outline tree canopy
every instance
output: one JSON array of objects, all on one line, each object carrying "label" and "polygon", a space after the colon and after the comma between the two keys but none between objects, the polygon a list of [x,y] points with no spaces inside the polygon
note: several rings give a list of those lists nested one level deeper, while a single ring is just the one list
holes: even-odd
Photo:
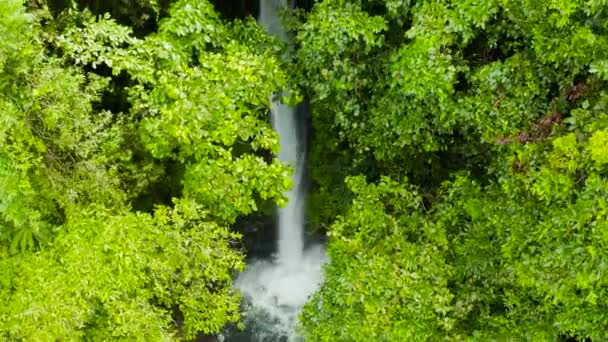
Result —
[{"label": "tree canopy", "polygon": [[326,270],[327,279],[303,313],[304,332],[314,341],[522,340],[549,341],[567,337],[608,339],[606,256],[607,143],[606,82],[607,5],[601,1],[324,1],[320,2],[294,29],[298,49],[293,59],[298,67],[295,76],[311,100],[315,133],[324,143],[313,146],[311,166],[315,187],[310,211],[316,224],[328,226],[330,263]]},{"label": "tree canopy", "polygon": [[278,150],[278,139],[265,118],[271,94],[287,80],[272,52],[280,47],[251,20],[231,24],[223,23],[207,1],[178,1],[172,4],[167,17],[159,21],[158,32],[137,39],[130,27],[119,25],[109,16],[68,8],[54,19],[44,5],[27,12],[21,1],[10,0],[0,3],[0,70],[0,246],[1,280],[0,337],[4,340],[40,340],[111,339],[164,340],[173,336],[194,337],[198,333],[219,332],[226,322],[239,320],[239,295],[230,282],[234,272],[243,268],[243,255],[237,244],[240,236],[229,229],[237,217],[254,212],[271,201],[284,202],[282,192],[289,188],[289,168],[264,156]]},{"label": "tree canopy", "polygon": [[308,159],[310,186],[308,210],[311,229],[327,234],[330,261],[325,268],[325,281],[302,311],[300,333],[310,341],[510,341],[607,340],[608,328],[608,5],[605,0],[428,0],[337,0],[297,1],[303,7],[282,15],[292,41],[289,47],[256,25],[253,4],[197,0],[127,0],[123,1],[0,0],[0,303],[0,339],[10,341],[67,340],[183,340],[220,332],[226,324],[240,322],[240,296],[231,279],[245,267],[245,254],[236,223],[252,215],[271,215],[273,206],[286,204],[283,193],[291,187],[290,168],[275,159],[280,142],[267,117],[272,98],[283,90],[310,103],[311,136]]}]

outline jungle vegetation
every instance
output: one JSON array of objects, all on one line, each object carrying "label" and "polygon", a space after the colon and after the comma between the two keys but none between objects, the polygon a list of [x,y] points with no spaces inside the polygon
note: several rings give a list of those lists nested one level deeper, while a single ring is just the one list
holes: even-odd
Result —
[{"label": "jungle vegetation", "polygon": [[267,118],[271,95],[288,89],[293,103],[303,99],[309,102],[312,134],[308,164],[311,185],[308,209],[310,228],[327,235],[330,262],[325,269],[325,281],[301,313],[301,332],[309,341],[511,341],[608,340],[608,7],[606,0],[339,0],[297,1],[300,7],[282,16],[292,38],[292,48],[265,33],[255,22],[256,5],[243,1],[171,0],[2,0],[0,10],[0,341],[190,340],[201,334],[212,334],[240,320],[240,295],[231,282],[234,274],[245,267],[245,252],[237,221],[272,215],[273,205],[284,205],[291,169],[271,156],[278,152],[278,138]]}]

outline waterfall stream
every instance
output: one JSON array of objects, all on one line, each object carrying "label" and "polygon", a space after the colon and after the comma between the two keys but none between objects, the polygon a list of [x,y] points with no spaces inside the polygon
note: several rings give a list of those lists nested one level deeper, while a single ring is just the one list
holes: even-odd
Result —
[{"label": "waterfall stream", "polygon": [[[303,240],[304,216],[304,198],[302,188],[302,178],[304,165],[304,153],[302,141],[302,135],[296,109],[277,100],[272,101],[271,116],[273,128],[278,132],[280,139],[280,148],[279,159],[293,167],[294,171],[292,175],[293,188],[286,194],[289,200],[287,206],[278,210],[278,227],[279,231],[278,254],[278,261],[293,266],[297,265],[301,260],[304,245]],[[269,33],[287,39],[284,31],[277,17],[277,1],[267,0],[260,0],[260,10],[259,23],[266,28]]]},{"label": "waterfall stream", "polygon": [[[280,138],[280,152],[277,158],[293,167],[294,171],[292,175],[293,187],[286,195],[288,199],[287,206],[277,210],[277,225],[278,231],[277,252],[271,260],[255,260],[250,263],[245,271],[237,277],[236,284],[243,294],[247,308],[244,320],[246,327],[244,332],[230,334],[225,341],[296,341],[301,340],[295,331],[300,310],[322,281],[322,266],[325,262],[326,256],[323,244],[313,244],[305,248],[304,233],[305,192],[303,188],[303,177],[305,165],[305,142],[301,120],[296,109],[273,99],[271,110],[271,121]],[[287,36],[278,17],[278,11],[287,5],[285,0],[260,0],[260,13],[258,23],[271,34],[287,40]]]}]

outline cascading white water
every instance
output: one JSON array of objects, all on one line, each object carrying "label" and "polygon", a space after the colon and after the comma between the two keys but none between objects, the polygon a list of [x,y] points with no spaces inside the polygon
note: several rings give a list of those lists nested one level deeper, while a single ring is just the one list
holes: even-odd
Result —
[{"label": "cascading white water", "polygon": [[[277,215],[278,237],[278,252],[274,260],[259,260],[252,262],[236,280],[236,284],[243,293],[250,306],[244,324],[256,326],[244,341],[278,341],[287,338],[292,341],[299,339],[294,329],[299,311],[322,282],[322,267],[327,257],[323,246],[318,244],[304,249],[304,214],[305,194],[303,190],[303,172],[305,165],[305,156],[302,136],[296,109],[273,99],[271,111],[272,126],[280,136],[280,148],[279,159],[295,168],[292,177],[294,187],[287,193],[288,203],[285,208],[279,208]],[[260,0],[260,14],[257,22],[270,33],[287,41],[287,37],[278,17],[278,10],[287,5],[285,0]]]},{"label": "cascading white water", "polygon": [[272,125],[279,134],[280,138],[280,148],[279,159],[284,162],[290,164],[294,169],[292,176],[293,187],[287,194],[288,202],[286,207],[278,209],[278,227],[279,231],[278,252],[278,261],[289,266],[296,266],[302,259],[303,248],[304,208],[302,186],[302,182],[303,164],[301,154],[299,150],[298,135],[298,122],[295,108],[277,102],[273,102],[271,111]]}]

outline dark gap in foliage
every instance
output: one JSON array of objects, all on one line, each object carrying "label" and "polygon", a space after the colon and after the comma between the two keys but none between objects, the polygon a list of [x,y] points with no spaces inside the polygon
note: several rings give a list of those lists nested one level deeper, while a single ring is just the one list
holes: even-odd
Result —
[{"label": "dark gap in foliage", "polygon": [[450,175],[462,171],[468,171],[473,179],[483,184],[487,183],[488,179],[486,178],[487,170],[492,160],[491,148],[488,144],[482,143],[480,138],[467,131],[456,131],[453,135],[444,137],[446,148],[440,151],[434,152],[413,154],[408,156],[409,167],[406,173],[410,183],[418,186],[429,191],[434,192],[440,187],[443,182],[449,179]]},{"label": "dark gap in foliage", "polygon": [[[488,298],[486,303],[475,301],[472,308],[458,324],[459,326],[458,330],[472,332],[480,329],[478,317],[491,312],[492,316],[500,316],[508,313],[509,309],[504,300],[504,289],[501,287],[495,287],[493,292],[490,298]],[[471,287],[474,288],[481,285],[484,280],[480,279],[473,281],[469,278],[455,279],[451,278],[448,282],[447,286],[450,291],[455,294],[456,298],[462,297],[465,298],[471,296]]]},{"label": "dark gap in foliage", "polygon": [[577,336],[573,336],[564,334],[558,337],[559,342],[592,342],[592,339],[590,338],[585,338]]},{"label": "dark gap in foliage", "polygon": [[[216,294],[218,293],[218,289],[221,289],[220,290],[225,287],[230,286],[231,281],[224,279],[225,280],[212,279],[205,283],[205,287],[208,291],[208,292],[212,294]],[[183,285],[187,286],[191,286],[191,282],[188,282]]]},{"label": "dark gap in foliage", "polygon": [[[185,166],[181,163],[173,159],[163,160],[161,166],[165,172],[157,180],[153,182],[141,193],[134,200],[132,204],[135,211],[152,212],[157,205],[173,206],[172,198],[182,198],[183,187],[180,181],[183,177],[185,170]],[[135,154],[132,162],[136,164],[142,163],[142,156]]]},{"label": "dark gap in foliage", "polygon": [[[35,10],[40,9],[44,7],[44,1],[40,0],[26,0],[25,2],[25,6],[29,9],[27,10]],[[51,2],[54,0],[50,0]]]},{"label": "dark gap in foliage", "polygon": [[467,73],[460,71],[459,73],[458,71],[456,78],[456,82],[454,85],[454,89],[456,93],[465,93],[470,89],[471,85],[467,77]]},{"label": "dark gap in foliage", "polygon": [[56,199],[52,199],[52,203],[54,210],[51,217],[50,217],[49,221],[52,225],[59,226],[66,222],[66,217],[65,210]]},{"label": "dark gap in foliage", "polygon": [[[313,126],[312,107],[308,98],[305,98],[304,101],[297,106],[297,113],[300,118],[300,123],[302,127],[301,131],[303,143],[305,147],[303,154],[303,158],[308,161],[313,152],[314,130]],[[305,215],[305,226],[307,227],[306,232],[311,234],[309,237],[316,241],[321,241],[318,239],[325,239],[326,227],[321,227],[323,229],[318,229],[319,227],[315,227],[313,220],[311,220],[311,215]],[[311,171],[310,167],[305,167],[302,171],[302,190],[307,194],[313,193],[314,189],[313,175]],[[307,209],[311,208],[310,202],[307,202]],[[344,183],[342,178],[341,184],[345,188]],[[306,165],[312,165],[309,161]]]},{"label": "dark gap in foliage", "polygon": [[503,290],[500,286],[499,288],[494,291],[494,292],[498,293],[495,297],[493,301],[489,304],[492,316],[497,316],[507,314],[509,310],[509,308],[504,302],[502,299],[504,295]]},{"label": "dark gap in foliage", "polygon": [[362,9],[370,15],[373,16],[383,16],[383,17],[387,15],[387,10],[386,5],[377,2],[371,1],[367,2],[365,2],[362,7]]},{"label": "dark gap in foliage", "polygon": [[564,94],[570,102],[573,102],[583,98],[598,90],[599,88],[603,88],[597,83],[601,83],[592,77],[591,78],[587,72],[582,72],[573,76],[572,80],[572,84],[565,90]]},{"label": "dark gap in foliage", "polygon": [[[245,18],[249,16],[256,18],[259,16],[259,1],[245,0],[210,0],[218,13],[225,19],[231,21]],[[314,4],[314,0],[292,0],[290,1],[292,8],[302,9],[306,11],[310,11]]]},{"label": "dark gap in foliage", "polygon": [[[158,21],[168,15],[168,8],[173,0],[158,0],[158,7],[157,12],[152,6],[148,0],[131,0],[127,1],[121,0],[78,0],[77,5],[80,10],[87,8],[95,15],[103,15],[108,12],[119,24],[132,27],[134,35],[140,38],[157,31],[158,27]],[[61,12],[69,8],[71,0],[49,0],[48,4],[52,15],[57,18]]]},{"label": "dark gap in foliage", "polygon": [[506,31],[496,30],[495,28],[504,25],[513,25],[505,20],[503,11],[501,9],[485,26],[493,29],[483,30],[478,32],[473,40],[464,46],[456,47],[461,51],[463,60],[470,66],[475,68],[498,61],[503,62],[515,54],[518,50],[515,48],[524,44],[522,37],[512,36],[508,36]]},{"label": "dark gap in foliage", "polygon": [[584,15],[580,20],[583,24],[591,28],[592,32],[597,35],[606,35],[608,32],[608,28],[605,24],[608,20],[608,7],[603,6],[595,15],[591,17]]},{"label": "dark gap in foliage", "polygon": [[199,59],[201,55],[201,51],[195,47],[193,46],[190,60],[188,62],[188,67],[190,68],[194,68],[200,66],[201,64]]},{"label": "dark gap in foliage", "polygon": [[302,9],[306,11],[310,11],[314,5],[315,1],[316,0],[292,0],[294,4],[294,7],[297,8]]},{"label": "dark gap in foliage", "polygon": [[411,28],[413,22],[411,16],[408,16],[406,20],[402,23],[395,21],[388,21],[388,29],[383,32],[385,40],[387,46],[398,48],[401,46],[406,46],[410,44],[413,40],[409,38],[405,37],[405,33]]},{"label": "dark gap in foliage", "polygon": [[120,24],[132,27],[134,35],[140,38],[157,31],[158,27],[158,21],[167,15],[169,6],[173,0],[158,0],[158,14],[147,1],[128,1],[128,4],[120,0],[79,0],[79,9],[89,8],[95,15],[101,15],[108,13]]},{"label": "dark gap in foliage", "polygon": [[87,73],[92,73],[104,77],[110,78],[110,83],[108,87],[103,93],[98,101],[92,102],[93,110],[97,112],[106,110],[116,114],[121,113],[125,114],[131,111],[132,105],[128,97],[128,87],[132,86],[135,83],[127,71],[123,71],[118,75],[113,75],[112,68],[104,63],[94,66],[90,64],[83,66],[82,69]]},{"label": "dark gap in foliage", "polygon": [[[92,104],[95,111],[100,111],[107,110],[116,114],[121,113],[125,114],[131,112],[132,105],[128,97],[128,87],[132,86],[134,83],[130,75],[126,71],[122,71],[119,75],[111,77],[110,85],[103,93],[100,100]],[[102,66],[98,66],[97,69],[108,69],[110,68],[104,65]],[[100,74],[100,71],[95,73]]]},{"label": "dark gap in foliage", "polygon": [[[86,341],[94,340],[96,336],[90,336],[90,332],[101,328],[110,329],[107,323],[110,316],[102,300],[98,298],[93,298],[91,301],[91,305],[93,309],[93,312],[84,324],[82,331],[86,332],[82,339]],[[104,325],[100,327],[100,323]]]},{"label": "dark gap in foliage", "polygon": [[493,45],[487,32],[480,32],[471,42],[462,49],[463,58],[469,66],[475,67],[488,64],[498,60],[502,60],[506,57],[501,54],[501,50],[496,46],[491,46]]},{"label": "dark gap in foliage", "polygon": [[[464,171],[470,173],[470,178],[482,185],[488,185],[492,179],[489,175],[488,170],[493,160],[493,147],[481,141],[481,138],[469,131],[463,129],[443,138],[447,146],[442,151],[422,153],[413,151],[403,151],[404,159],[400,161],[382,162],[372,158],[367,162],[361,164],[368,166],[360,168],[353,173],[359,173],[366,174],[369,183],[378,183],[382,175],[391,174],[395,180],[401,181],[403,177],[407,177],[409,183],[420,188],[424,207],[428,209],[433,207],[437,203],[439,190],[443,182],[450,179],[451,175]],[[395,168],[396,163],[407,166],[407,168],[399,167]]]},{"label": "dark gap in foliage", "polygon": [[237,19],[243,19],[250,16],[257,18],[259,13],[259,1],[243,0],[209,0],[213,5],[218,13],[225,19],[231,21]]},{"label": "dark gap in foliage", "polygon": [[179,307],[178,305],[172,305],[174,306],[170,308],[171,316],[175,325],[177,332],[177,336],[179,337],[183,337],[183,326],[185,319],[184,315],[182,311]]},{"label": "dark gap in foliage", "polygon": [[[346,176],[350,175],[365,174],[365,165],[360,165],[352,169],[352,158],[348,142],[343,141],[339,141],[337,146],[331,149],[325,149],[323,156],[318,150],[313,153],[313,144],[311,144],[311,152],[307,158],[307,173],[311,175],[307,188],[312,197],[308,200],[307,210],[314,215],[308,215],[321,220],[319,222],[311,222],[313,229],[320,233],[324,233],[327,228],[326,224],[330,224],[336,216],[345,214],[347,209],[353,198],[353,194],[348,189],[345,183]],[[316,135],[315,131],[311,129],[311,141],[323,141],[314,136]],[[332,195],[336,203],[327,203],[325,196]],[[329,193],[319,196],[320,192],[324,187]],[[313,160],[316,158],[323,160],[321,161]],[[317,144],[316,149],[320,149]],[[315,171],[311,167],[316,167]]]},{"label": "dark gap in foliage", "polygon": [[455,133],[453,142],[449,146],[446,152],[449,156],[444,162],[450,173],[459,170],[468,170],[472,179],[483,185],[489,184],[490,180],[488,176],[488,169],[493,161],[495,154],[493,146],[487,143],[482,142],[481,137],[469,131],[462,130]]},{"label": "dark gap in foliage", "polygon": [[547,92],[546,99],[547,103],[552,103],[554,106],[558,104],[559,100],[560,97],[563,92],[559,84],[555,82],[553,82],[547,85]]},{"label": "dark gap in foliage", "polygon": [[248,154],[250,155],[254,155],[262,157],[267,163],[271,163],[273,158],[274,158],[270,151],[266,150],[255,150],[252,146],[253,140],[255,139],[251,138],[247,140],[243,140],[239,138],[237,138],[232,146],[222,146],[227,149],[232,149],[232,154],[235,159],[243,156]]},{"label": "dark gap in foliage", "polygon": [[608,6],[604,5],[598,8],[596,13],[592,15],[582,8],[577,8],[575,12],[570,15],[571,19],[581,26],[585,26],[591,29],[592,32],[596,35],[604,35],[608,34],[608,27],[605,22],[608,22]]},{"label": "dark gap in foliage", "polygon": [[221,341],[215,336],[217,335],[205,334],[201,332],[200,332],[195,339],[192,340],[192,342],[216,342]]},{"label": "dark gap in foliage", "polygon": [[[57,18],[61,12],[62,12],[66,9],[69,8],[71,1],[67,0],[47,0],[47,3],[50,11],[53,16],[53,17]],[[38,0],[34,0],[30,2],[34,2],[39,3],[42,1]]]},{"label": "dark gap in foliage", "polygon": [[232,230],[240,233],[243,237],[241,243],[241,248],[249,259],[254,258],[269,258],[273,253],[275,248],[274,241],[276,241],[277,235],[275,224],[272,213],[274,207],[270,207],[265,210],[247,216],[239,217],[232,227]]}]

